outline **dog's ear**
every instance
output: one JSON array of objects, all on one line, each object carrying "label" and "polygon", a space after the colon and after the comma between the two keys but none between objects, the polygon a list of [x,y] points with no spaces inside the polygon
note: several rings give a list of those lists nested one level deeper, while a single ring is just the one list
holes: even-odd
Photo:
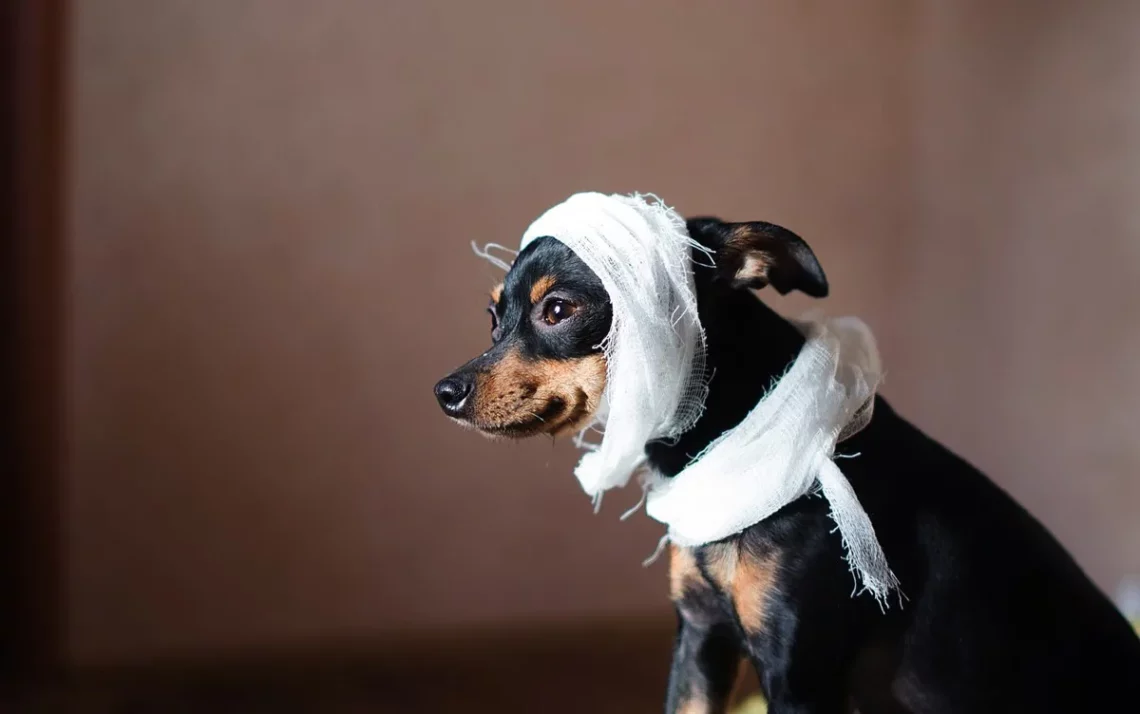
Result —
[{"label": "dog's ear", "polygon": [[727,280],[736,288],[758,289],[770,285],[782,295],[797,290],[816,298],[826,297],[829,289],[825,274],[813,252],[804,240],[794,233],[780,226],[764,222],[728,223],[715,218],[696,218],[687,222],[692,237],[713,250],[718,278]]}]

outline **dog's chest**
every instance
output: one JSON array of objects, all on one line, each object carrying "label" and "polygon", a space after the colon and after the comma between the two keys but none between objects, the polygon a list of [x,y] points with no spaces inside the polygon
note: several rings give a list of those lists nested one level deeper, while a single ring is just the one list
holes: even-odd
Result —
[{"label": "dog's chest", "polygon": [[745,552],[734,539],[693,549],[677,547],[672,548],[670,563],[671,596],[684,617],[695,623],[713,624],[729,618],[736,622],[749,639],[764,633],[766,621],[775,595],[779,572],[779,558],[777,552],[758,556]]}]

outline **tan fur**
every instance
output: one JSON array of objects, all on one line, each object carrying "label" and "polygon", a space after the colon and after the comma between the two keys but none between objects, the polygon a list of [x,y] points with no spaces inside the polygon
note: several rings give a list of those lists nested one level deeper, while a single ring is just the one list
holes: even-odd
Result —
[{"label": "tan fur", "polygon": [[755,232],[752,227],[746,223],[742,223],[733,227],[727,242],[729,247],[746,250]]},{"label": "tan fur", "polygon": [[739,556],[739,548],[735,542],[712,543],[704,548],[704,559],[706,571],[711,579],[722,591],[727,593],[731,592],[736,573]]},{"label": "tan fur", "polygon": [[555,286],[555,278],[550,275],[544,275],[534,282],[530,291],[530,300],[532,304],[536,304]]},{"label": "tan fur", "polygon": [[[523,433],[561,434],[576,430],[585,425],[597,410],[606,382],[606,361],[600,353],[572,360],[525,360],[516,350],[507,354],[488,370],[477,376],[473,399],[474,426],[481,429],[492,430],[510,427],[521,427]],[[556,400],[561,401],[562,408],[544,418],[540,416]]]},{"label": "tan fur", "polygon": [[703,577],[700,572],[692,550],[671,544],[669,566],[670,590],[671,598],[675,601],[680,600],[689,588],[703,584]]},{"label": "tan fur", "polygon": [[731,589],[731,594],[740,624],[747,633],[754,634],[763,632],[769,596],[776,584],[779,562],[778,555],[771,555],[761,559],[741,558],[737,564]]},{"label": "tan fur", "polygon": [[746,284],[755,280],[767,281],[770,268],[774,260],[774,256],[768,252],[760,249],[756,239],[756,233],[751,226],[745,224],[734,227],[724,247],[723,252],[728,263],[738,262],[739,266],[734,276],[734,281],[739,284]]},{"label": "tan fur", "polygon": [[497,305],[500,301],[504,287],[504,283],[500,283],[492,288],[490,292],[490,297],[493,303]]},{"label": "tan fur", "polygon": [[744,255],[742,265],[735,274],[734,279],[739,282],[746,282],[758,279],[767,280],[772,258],[768,253],[760,251],[754,251]]},{"label": "tan fur", "polygon": [[724,707],[713,707],[711,703],[705,698],[700,696],[692,696],[682,703],[677,710],[677,714],[719,714],[724,711]]}]

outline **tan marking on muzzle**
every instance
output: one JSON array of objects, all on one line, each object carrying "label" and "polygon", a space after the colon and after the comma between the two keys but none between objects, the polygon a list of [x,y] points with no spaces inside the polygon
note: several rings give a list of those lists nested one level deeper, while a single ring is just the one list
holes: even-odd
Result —
[{"label": "tan marking on muzzle", "polygon": [[526,360],[516,351],[512,350],[486,371],[477,376],[473,397],[474,426],[489,432],[505,430],[517,432],[508,435],[524,436],[535,433],[562,434],[579,429],[586,425],[597,410],[606,382],[606,363],[602,354],[592,354],[584,357],[564,360]]}]

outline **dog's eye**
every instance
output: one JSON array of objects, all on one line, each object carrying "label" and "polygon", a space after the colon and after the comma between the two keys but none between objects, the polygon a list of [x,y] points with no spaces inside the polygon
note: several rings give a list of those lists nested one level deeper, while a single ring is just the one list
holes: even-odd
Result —
[{"label": "dog's eye", "polygon": [[555,325],[574,314],[577,308],[574,304],[562,299],[553,299],[546,303],[543,312],[543,320],[549,325]]}]

